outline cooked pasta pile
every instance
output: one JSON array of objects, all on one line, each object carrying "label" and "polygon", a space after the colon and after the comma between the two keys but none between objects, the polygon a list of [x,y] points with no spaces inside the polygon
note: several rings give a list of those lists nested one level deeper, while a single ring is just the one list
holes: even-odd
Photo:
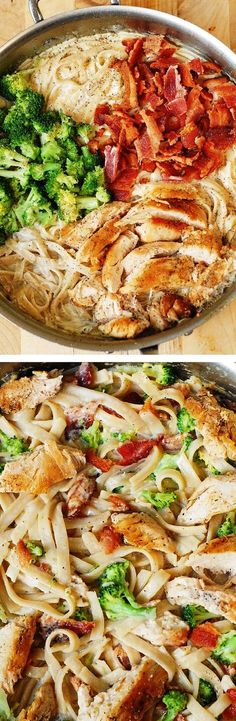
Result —
[{"label": "cooked pasta pile", "polygon": [[[236,503],[236,477],[234,469],[236,454],[236,414],[222,407],[196,377],[184,383],[173,378],[172,369],[158,364],[98,369],[83,363],[76,374],[64,379],[56,372],[49,377],[42,370],[30,377],[9,381],[0,388],[0,424],[1,458],[0,494],[1,566],[0,597],[1,601],[0,658],[5,658],[0,679],[13,713],[24,720],[42,685],[51,683],[54,701],[44,718],[50,718],[57,713],[76,719],[101,718],[92,710],[101,702],[106,708],[107,694],[129,682],[129,674],[136,673],[140,665],[150,661],[163,675],[166,694],[171,688],[187,694],[184,715],[191,721],[210,721],[221,717],[232,704],[236,667],[236,601],[235,590],[236,520],[234,515]],[[141,708],[136,721],[161,719],[166,709],[156,691],[144,716]],[[31,625],[31,636],[17,667],[18,647],[14,636],[20,624]],[[110,579],[107,590],[104,578],[122,568],[126,574],[125,585],[127,596],[117,599],[117,588]],[[202,680],[211,684],[214,701],[200,704],[199,690]],[[220,643],[232,637],[232,647],[227,659],[217,651]],[[202,608],[197,622],[191,619]]]}]

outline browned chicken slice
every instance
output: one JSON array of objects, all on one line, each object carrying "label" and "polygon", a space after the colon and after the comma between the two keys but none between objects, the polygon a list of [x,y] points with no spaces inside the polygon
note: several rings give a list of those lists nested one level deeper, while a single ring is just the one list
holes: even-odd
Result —
[{"label": "browned chicken slice", "polygon": [[166,532],[157,522],[154,518],[143,512],[132,513],[118,513],[112,514],[112,521],[117,531],[123,535],[126,542],[131,545],[152,550],[162,551],[166,553],[173,552],[175,551],[174,544]]},{"label": "browned chicken slice", "polygon": [[[103,257],[105,248],[113,243],[119,236],[121,232],[118,221],[127,211],[130,206],[126,203],[122,203],[113,203],[105,205],[104,208],[107,208],[107,217],[106,222],[103,217],[102,225],[92,234],[85,239],[80,245],[76,257],[79,262],[88,263],[96,269],[100,268],[103,263]],[[115,213],[113,207],[115,204]]]},{"label": "browned chicken slice", "polygon": [[79,516],[82,508],[86,505],[92,496],[94,492],[96,487],[96,483],[95,479],[91,477],[87,477],[83,472],[77,478],[75,484],[73,484],[69,491],[67,495],[66,508],[66,514],[68,518],[75,518]]},{"label": "browned chicken slice", "polygon": [[150,243],[140,246],[134,250],[127,254],[123,261],[122,267],[127,276],[128,276],[135,268],[136,272],[139,267],[143,267],[143,264],[147,262],[152,258],[173,255],[177,253],[179,249],[181,244],[177,242],[154,242]]},{"label": "browned chicken slice", "polygon": [[33,701],[27,709],[22,709],[20,713],[17,718],[17,721],[50,721],[56,716],[57,712],[57,703],[55,693],[55,688],[52,679],[49,679],[40,685],[37,689]]},{"label": "browned chicken slice", "polygon": [[207,569],[214,573],[223,573],[236,577],[236,534],[231,535],[220,538],[216,538],[198,547],[197,552],[190,555],[189,562],[194,570],[198,571],[198,569]]},{"label": "browned chicken slice", "polygon": [[235,508],[236,504],[236,474],[234,473],[225,475],[209,477],[202,481],[197,489],[190,498],[186,507],[182,509],[178,517],[179,524],[193,525],[208,522],[213,516],[223,512],[227,513]]},{"label": "browned chicken slice", "polygon": [[94,274],[89,277],[84,277],[77,283],[73,289],[68,292],[69,296],[74,304],[79,307],[93,308],[99,299],[102,294],[104,294],[104,288],[100,274]]},{"label": "browned chicken slice", "polygon": [[13,693],[13,689],[15,684],[21,677],[27,662],[36,629],[36,622],[39,614],[22,616],[13,621],[7,623],[4,627],[0,629],[0,686],[8,693]]},{"label": "browned chicken slice", "polygon": [[142,243],[148,243],[158,241],[174,241],[180,239],[184,230],[189,227],[187,224],[179,221],[166,220],[161,218],[152,217],[145,222],[135,226],[135,231],[139,236]]},{"label": "browned chicken slice", "polygon": [[170,201],[151,201],[151,215],[166,219],[171,218],[173,221],[182,222],[200,229],[207,227],[207,217],[205,212],[197,202],[190,200],[175,199]]},{"label": "browned chicken slice", "polygon": [[86,461],[85,455],[77,447],[59,446],[53,441],[51,441],[46,444],[35,449],[34,451],[22,454],[17,458],[5,464],[5,466],[0,478],[0,491],[18,493],[27,491],[36,495],[47,491],[50,487],[67,479],[72,478],[76,478],[78,471],[85,465]]},{"label": "browned chicken slice", "polygon": [[197,307],[201,307],[214,297],[221,294],[225,287],[235,280],[235,254],[228,251],[228,255],[215,261],[209,266],[206,268],[205,264],[201,263],[197,265],[193,274],[191,286],[189,290],[189,298],[190,302]]},{"label": "browned chicken slice", "polygon": [[119,338],[126,338],[133,337],[149,327],[149,321],[148,316],[142,306],[135,297],[131,298],[119,296],[115,294],[108,293],[100,298],[94,309],[94,318],[99,325],[99,330],[106,335],[110,335]]},{"label": "browned chicken slice", "polygon": [[169,182],[163,181],[159,181],[152,190],[152,195],[159,199],[176,200],[174,199],[185,200],[198,200],[198,189],[194,185],[189,183],[184,182],[168,181]]},{"label": "browned chicken slice", "polygon": [[88,706],[79,711],[78,717],[78,721],[142,721],[145,715],[153,705],[155,701],[163,696],[167,679],[167,673],[163,668],[153,661],[144,657],[140,663],[131,670],[126,672],[125,677],[113,685],[105,692],[98,693]]},{"label": "browned chicken slice", "polygon": [[116,293],[120,286],[123,269],[122,260],[135,248],[139,240],[138,236],[131,231],[127,230],[126,232],[121,234],[108,251],[105,260],[102,271],[102,280],[103,286],[108,289],[109,292]]},{"label": "browned chicken slice", "polygon": [[154,619],[148,618],[136,626],[135,625],[134,633],[157,646],[166,646],[177,647],[185,644],[188,638],[189,626],[182,619],[168,611],[164,611],[160,618]]},{"label": "browned chicken slice", "polygon": [[143,267],[133,271],[127,279],[124,285],[120,290],[121,294],[137,293],[137,294],[149,292],[152,289],[163,291],[172,291],[177,292],[191,287],[192,282],[192,275],[194,268],[194,263],[190,258],[182,257],[170,257],[154,259],[146,263]]},{"label": "browned chicken slice", "polygon": [[56,619],[44,613],[41,617],[39,622],[40,630],[42,636],[45,641],[51,632],[58,629],[58,634],[60,638],[63,634],[63,630],[68,630],[73,632],[79,637],[89,634],[95,626],[95,622],[90,620],[79,620],[72,618],[66,618]]},{"label": "browned chicken slice", "polygon": [[169,602],[174,605],[183,606],[187,604],[192,604],[201,605],[210,612],[219,616],[223,616],[234,623],[236,622],[236,594],[232,591],[223,591],[218,585],[207,586],[203,580],[192,578],[182,577],[178,577],[167,583],[166,590],[166,595]]},{"label": "browned chicken slice", "polygon": [[54,397],[59,392],[62,382],[63,376],[61,375],[51,378],[45,372],[34,374],[31,378],[24,377],[17,380],[10,380],[0,387],[0,407],[2,411],[8,414],[26,408],[34,408],[39,404],[50,398]]},{"label": "browned chicken slice", "polygon": [[[166,293],[162,295],[159,294],[159,299],[154,300],[151,295],[151,300],[146,309],[149,315],[151,324],[153,327],[159,330],[164,330],[172,324],[177,322],[183,319],[188,318],[194,315],[194,308],[188,301],[188,300],[174,293]],[[158,295],[154,293],[154,297]]]},{"label": "browned chicken slice", "polygon": [[222,241],[218,232],[209,229],[207,230],[194,230],[189,233],[187,231],[182,237],[182,243],[179,250],[180,255],[191,257],[197,263],[202,262],[208,265],[211,264],[220,258],[220,253],[222,246]]},{"label": "browned chicken slice", "polygon": [[190,396],[186,402],[186,407],[190,414],[195,419],[197,430],[203,435],[204,445],[212,458],[229,458],[236,461],[236,413],[219,405],[214,396],[208,390],[204,389],[199,392],[197,396]]},{"label": "browned chicken slice", "polygon": [[94,210],[86,216],[80,221],[65,227],[61,232],[63,239],[63,245],[66,245],[76,249],[80,247],[83,242],[88,239],[102,227],[106,223],[112,220],[118,219],[128,211],[129,204],[118,201],[112,201],[114,202],[103,205],[97,209]]}]

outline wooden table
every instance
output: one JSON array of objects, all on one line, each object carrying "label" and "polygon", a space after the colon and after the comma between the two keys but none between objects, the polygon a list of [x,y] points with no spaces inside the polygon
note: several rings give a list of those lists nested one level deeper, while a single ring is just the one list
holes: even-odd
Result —
[{"label": "wooden table", "polygon": [[[236,52],[236,0],[145,0],[122,0],[126,5],[130,4],[148,7],[171,13],[190,21],[204,28],[232,47]],[[236,301],[235,301],[188,337],[181,337],[171,342],[162,344],[159,349],[161,353],[172,354],[233,354],[236,349]],[[71,354],[71,348],[59,345],[37,338],[31,334],[20,330],[10,322],[0,319],[0,354],[40,354],[44,355],[53,354]],[[15,34],[20,32],[32,24],[32,20],[28,10],[27,0],[0,0],[0,43],[4,43]],[[99,4],[92,0],[41,0],[40,6],[45,18],[58,13],[82,7]],[[79,353],[75,349],[74,353]]]}]

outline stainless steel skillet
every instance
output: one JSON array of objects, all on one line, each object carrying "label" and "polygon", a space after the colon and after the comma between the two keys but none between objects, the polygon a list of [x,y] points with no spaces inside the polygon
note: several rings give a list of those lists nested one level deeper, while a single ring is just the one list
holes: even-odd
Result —
[{"label": "stainless steel skillet", "polygon": [[[29,0],[29,7],[36,25],[17,36],[3,46],[0,50],[0,72],[2,73],[17,66],[24,59],[38,52],[47,43],[53,44],[62,41],[65,37],[74,33],[80,36],[90,35],[98,32],[122,29],[143,32],[166,33],[194,49],[198,53],[210,57],[221,64],[224,70],[228,74],[236,81],[236,55],[226,46],[217,39],[202,29],[188,22],[169,14],[144,8],[119,6],[119,0],[111,0],[111,5],[83,9],[61,14],[44,21],[39,6],[39,0]],[[0,300],[0,311],[3,316],[20,327],[33,333],[38,336],[54,342],[76,348],[109,352],[117,352],[131,349],[136,350],[144,350],[168,341],[178,336],[191,333],[194,329],[217,313],[225,304],[233,300],[236,296],[236,281],[225,292],[197,317],[182,322],[175,326],[161,333],[146,332],[141,336],[131,340],[121,340],[109,339],[99,336],[73,335],[68,332],[47,327],[43,324],[29,317],[2,296]]]}]

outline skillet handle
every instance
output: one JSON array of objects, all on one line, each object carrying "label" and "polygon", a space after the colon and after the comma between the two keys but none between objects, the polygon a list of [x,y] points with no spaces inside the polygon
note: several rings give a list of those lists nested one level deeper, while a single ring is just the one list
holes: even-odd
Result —
[{"label": "skillet handle", "polygon": [[[39,4],[40,0],[28,0],[29,10],[33,19],[36,24],[44,19],[42,14],[39,8]],[[120,5],[120,0],[110,0],[110,4],[113,5]]]}]

